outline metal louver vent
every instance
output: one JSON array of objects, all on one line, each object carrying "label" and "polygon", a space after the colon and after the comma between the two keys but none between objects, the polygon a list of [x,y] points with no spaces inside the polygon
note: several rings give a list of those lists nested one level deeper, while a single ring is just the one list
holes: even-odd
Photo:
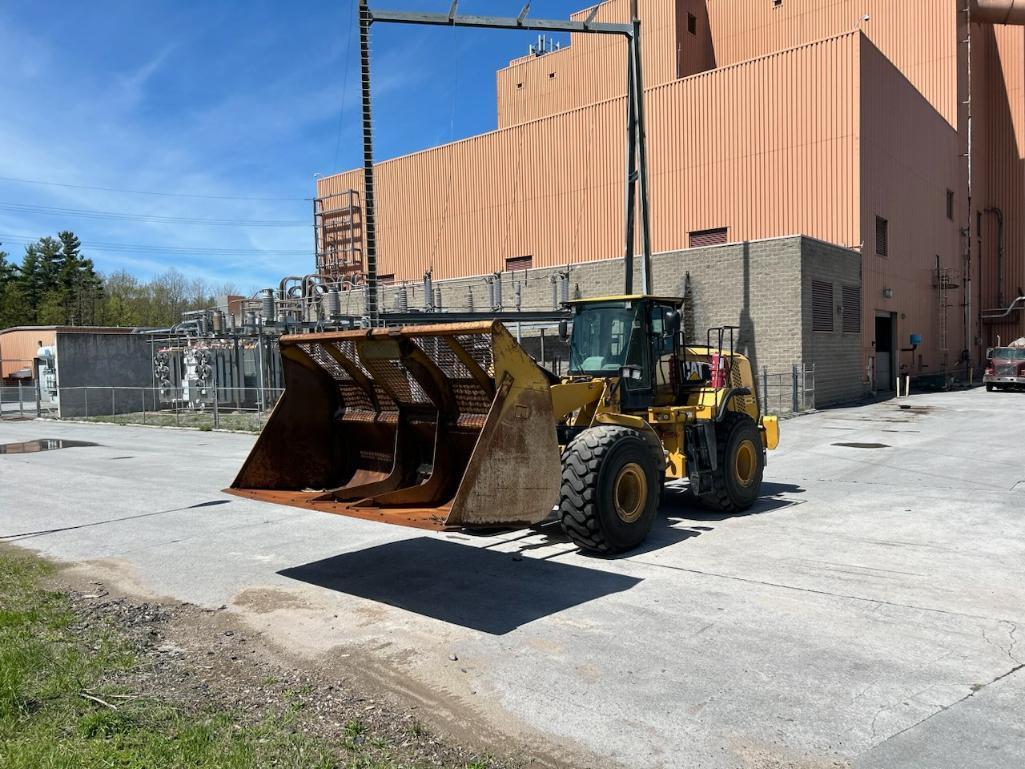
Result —
[{"label": "metal louver vent", "polygon": [[880,256],[888,256],[888,220],[877,216],[876,219],[876,254]]},{"label": "metal louver vent", "polygon": [[812,280],[812,331],[830,332],[834,330],[833,317],[833,286],[830,282]]},{"label": "metal louver vent", "polygon": [[689,236],[689,248],[705,247],[724,244],[728,242],[728,228],[718,228],[714,229],[691,232]]},{"label": "metal louver vent", "polygon": [[842,288],[842,301],[843,305],[842,326],[843,333],[858,333],[861,329],[861,287],[844,285]]}]

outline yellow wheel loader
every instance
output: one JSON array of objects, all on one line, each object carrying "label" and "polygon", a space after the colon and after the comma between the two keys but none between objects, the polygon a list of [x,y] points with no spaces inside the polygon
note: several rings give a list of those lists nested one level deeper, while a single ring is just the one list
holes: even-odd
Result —
[{"label": "yellow wheel loader", "polygon": [[[651,250],[640,28],[636,0],[631,1],[630,24],[583,20],[529,19],[529,2],[517,18],[458,15],[455,1],[447,13],[376,11],[360,0],[359,13],[364,155],[364,216],[367,318],[372,327],[388,320],[378,312],[369,38],[371,24],[390,23],[608,35],[627,41],[627,143],[624,296],[572,302],[573,330],[559,328],[571,351],[568,375],[560,378],[535,363],[498,320],[284,336],[280,341],[286,390],[230,490],[241,496],[421,528],[534,526],[557,516],[573,541],[586,550],[609,553],[631,550],[644,540],[655,520],[665,479],[688,479],[695,497],[719,511],[746,509],[758,498],[767,451],[778,444],[778,422],[760,414],[750,362],[733,350],[733,328],[713,329],[703,346],[687,345],[681,333],[681,300],[651,296]],[[636,229],[641,233],[643,295],[632,292]]]},{"label": "yellow wheel loader", "polygon": [[427,529],[530,527],[558,517],[567,535],[582,549],[603,553],[624,552],[643,543],[657,514],[665,480],[687,478],[694,496],[712,509],[731,513],[751,506],[759,496],[766,450],[778,446],[776,417],[761,416],[750,362],[733,350],[733,328],[711,329],[704,345],[687,345],[681,332],[681,299],[629,295],[572,302],[572,334],[564,320],[559,332],[570,344],[569,374],[560,378],[536,364],[499,321],[401,327],[287,336],[280,341],[286,390],[230,490],[239,496]]}]

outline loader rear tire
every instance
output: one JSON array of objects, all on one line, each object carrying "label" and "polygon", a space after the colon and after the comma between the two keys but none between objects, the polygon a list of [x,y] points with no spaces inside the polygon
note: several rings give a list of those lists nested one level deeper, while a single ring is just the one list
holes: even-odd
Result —
[{"label": "loader rear tire", "polygon": [[759,498],[764,468],[764,451],[761,434],[755,422],[749,415],[730,411],[716,429],[717,469],[712,475],[712,491],[700,497],[702,504],[717,512],[734,513],[747,509]]},{"label": "loader rear tire", "polygon": [[567,445],[562,458],[562,478],[559,514],[563,529],[573,542],[583,550],[606,554],[623,552],[639,546],[648,535],[658,510],[664,476],[664,455],[636,430],[621,426],[601,425],[584,430]]}]

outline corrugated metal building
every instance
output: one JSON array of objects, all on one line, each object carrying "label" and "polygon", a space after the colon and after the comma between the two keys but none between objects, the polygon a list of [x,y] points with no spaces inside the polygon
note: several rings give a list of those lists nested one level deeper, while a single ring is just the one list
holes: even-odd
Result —
[{"label": "corrugated metal building", "polygon": [[[977,363],[990,343],[1025,334],[1025,311],[991,323],[982,311],[1009,305],[1025,283],[1025,30],[993,21],[1023,22],[1000,9],[1001,0],[971,0],[973,23],[960,0],[641,0],[650,161],[653,248],[657,252],[799,234],[862,250],[862,341],[865,370],[870,373],[877,350],[908,346],[912,333],[923,341],[905,360],[910,374],[936,373],[955,366],[966,349]],[[583,34],[558,51],[516,60],[497,74],[498,130],[378,164],[378,271],[399,280],[418,280],[430,266],[436,279],[485,274],[515,266],[549,267],[620,256],[623,221],[625,51],[623,42]],[[362,175],[355,170],[318,180],[318,198],[362,188]],[[598,7],[599,20],[627,20],[629,0],[611,0]],[[969,145],[969,102],[974,122]]]}]

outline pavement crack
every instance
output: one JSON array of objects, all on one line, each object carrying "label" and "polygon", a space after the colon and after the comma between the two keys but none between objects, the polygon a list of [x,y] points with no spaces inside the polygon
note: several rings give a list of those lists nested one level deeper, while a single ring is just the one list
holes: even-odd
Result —
[{"label": "pavement crack", "polygon": [[635,559],[631,562],[650,567],[660,568],[752,584],[842,599],[858,601],[879,606],[887,606],[956,617],[1002,623],[1015,624],[1009,620],[930,607],[920,606],[866,597],[786,584],[753,578],[730,575],[673,565],[657,563],[647,560]]},{"label": "pavement crack", "polygon": [[1016,636],[1018,629],[1018,627],[1016,623],[1009,621],[1002,621],[1001,624],[1005,624],[1010,626],[1009,637],[1010,641],[1010,645],[1007,650],[1007,654],[1009,658],[1013,663],[1022,664],[1022,660],[1015,656],[1014,651],[1018,642]]},{"label": "pavement crack", "polygon": [[[984,684],[973,685],[969,693],[958,699],[948,705],[944,705],[929,715],[891,735],[882,741],[864,751],[858,755],[863,755],[920,726],[935,717],[970,699],[983,690],[1025,668],[1025,663],[1020,663]],[[872,722],[872,732],[874,737],[876,720],[885,708],[877,713]]]},{"label": "pavement crack", "polygon": [[874,739],[877,735],[876,725],[878,718],[889,709],[885,707],[881,707],[876,713],[873,717],[871,724],[871,735]]},{"label": "pavement crack", "polygon": [[215,500],[193,504],[183,507],[138,514],[56,528],[18,533],[7,535],[0,535],[0,541],[17,541],[88,528],[129,521],[156,516],[231,503],[232,500]]}]

